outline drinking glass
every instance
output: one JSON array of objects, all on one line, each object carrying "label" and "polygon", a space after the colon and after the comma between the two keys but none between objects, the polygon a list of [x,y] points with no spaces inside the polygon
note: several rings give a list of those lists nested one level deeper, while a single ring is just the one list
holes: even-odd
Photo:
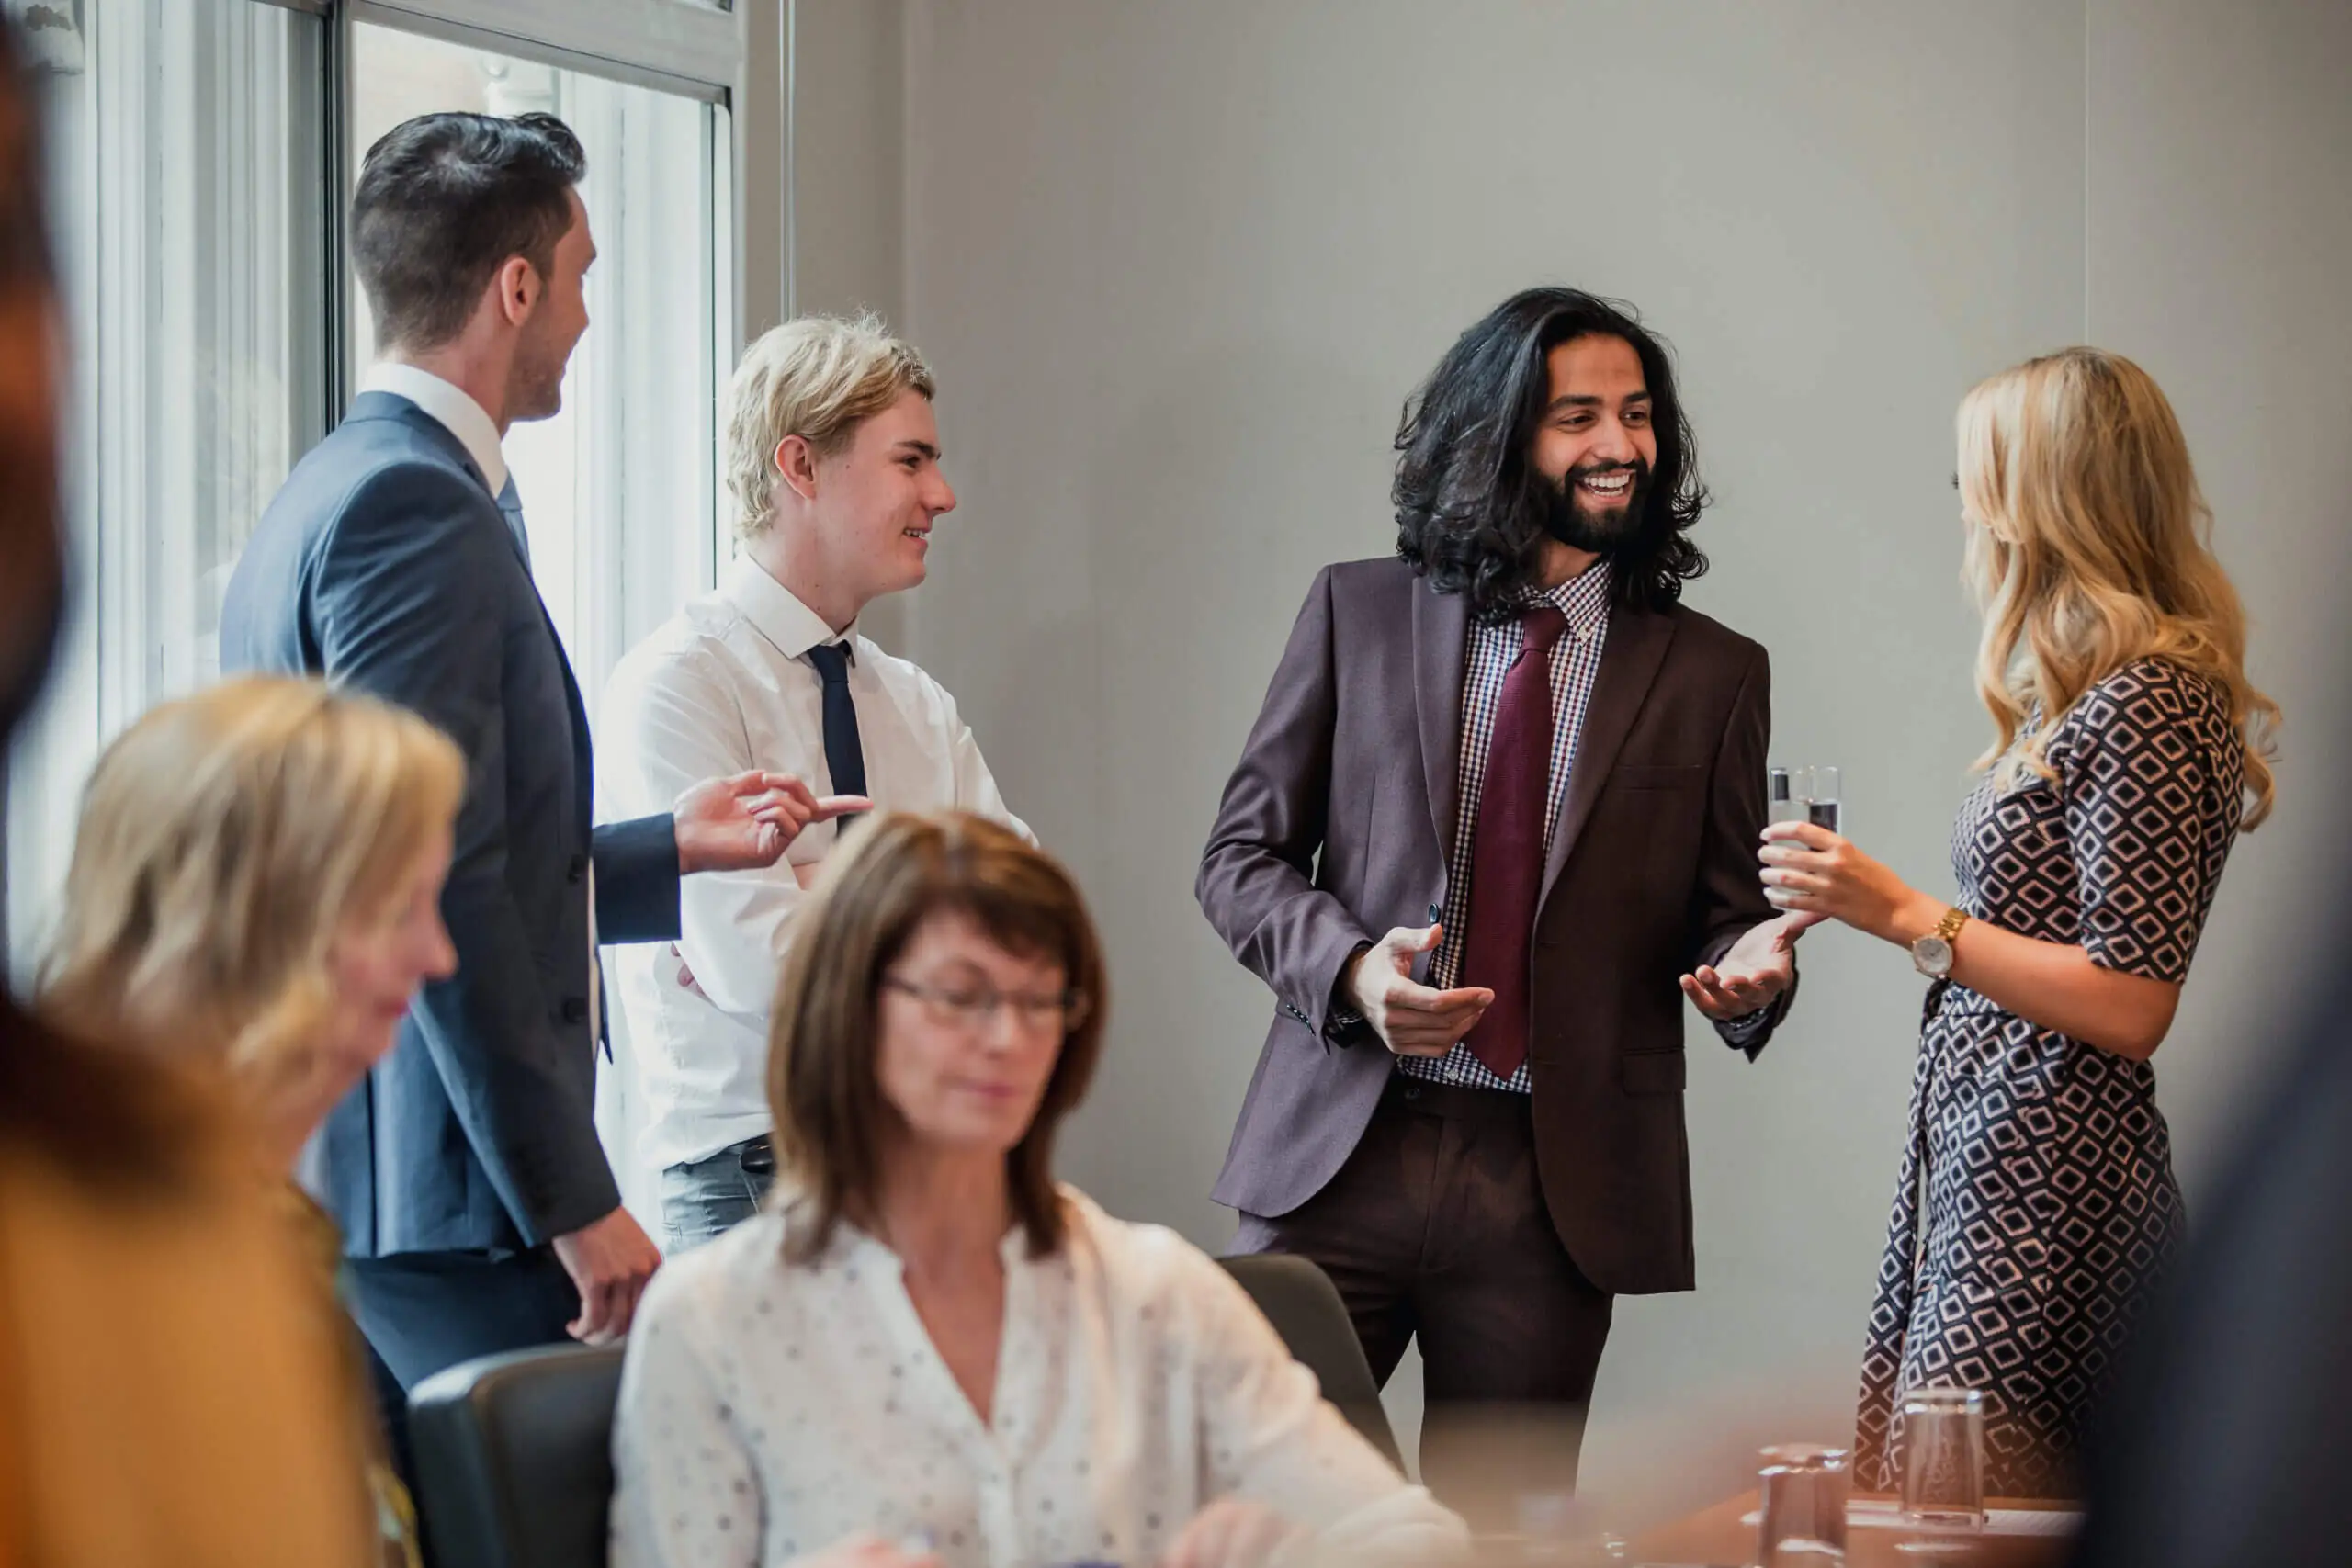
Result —
[{"label": "drinking glass", "polygon": [[1953,1387],[1927,1387],[1907,1393],[1902,1405],[1902,1439],[1905,1456],[1902,1513],[1905,1524],[1922,1530],[1951,1533],[1977,1530],[1984,1525],[1983,1395],[1976,1390]]},{"label": "drinking glass", "polygon": [[1794,790],[1793,771],[1788,767],[1776,765],[1769,768],[1768,821],[1774,823],[1804,820],[1804,810]]},{"label": "drinking glass", "polygon": [[1839,767],[1827,765],[1814,765],[1798,770],[1792,785],[1795,797],[1802,807],[1801,818],[1834,833],[1841,832],[1842,774]]},{"label": "drinking glass", "polygon": [[1815,1444],[1783,1444],[1761,1450],[1758,1568],[1814,1568],[1845,1562],[1847,1533],[1846,1511],[1850,1484],[1849,1451],[1845,1449]]}]

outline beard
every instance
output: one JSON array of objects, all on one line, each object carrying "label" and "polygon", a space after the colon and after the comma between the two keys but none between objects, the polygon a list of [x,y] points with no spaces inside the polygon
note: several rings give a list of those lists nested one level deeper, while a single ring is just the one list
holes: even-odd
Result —
[{"label": "beard", "polygon": [[[1604,557],[1639,539],[1646,531],[1651,473],[1648,465],[1638,458],[1631,465],[1596,464],[1572,468],[1559,479],[1542,486],[1541,524],[1546,536],[1575,550]],[[1587,475],[1629,469],[1634,476],[1623,504],[1605,508],[1589,505],[1577,488],[1577,481]]]},{"label": "beard", "polygon": [[558,355],[550,344],[534,342],[527,337],[519,346],[509,378],[507,417],[516,423],[545,420],[560,412],[562,405],[562,386],[568,369],[569,351]]}]

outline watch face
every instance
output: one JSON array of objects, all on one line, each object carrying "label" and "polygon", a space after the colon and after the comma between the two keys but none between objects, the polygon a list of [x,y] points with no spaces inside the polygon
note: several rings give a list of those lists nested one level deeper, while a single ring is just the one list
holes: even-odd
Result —
[{"label": "watch face", "polygon": [[1918,939],[1912,946],[1915,965],[1924,974],[1939,980],[1949,975],[1954,953],[1950,942],[1939,936],[1929,934]]}]

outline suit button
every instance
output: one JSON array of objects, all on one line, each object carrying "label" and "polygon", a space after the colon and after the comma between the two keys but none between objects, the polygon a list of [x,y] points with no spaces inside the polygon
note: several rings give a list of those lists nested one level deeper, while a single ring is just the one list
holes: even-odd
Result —
[{"label": "suit button", "polygon": [[586,999],[582,998],[565,998],[560,1009],[561,1021],[568,1024],[577,1024],[585,1022],[588,1016],[588,1009]]},{"label": "suit button", "polygon": [[586,873],[588,862],[585,856],[573,855],[567,863],[566,875],[568,882],[577,885],[582,881]]}]

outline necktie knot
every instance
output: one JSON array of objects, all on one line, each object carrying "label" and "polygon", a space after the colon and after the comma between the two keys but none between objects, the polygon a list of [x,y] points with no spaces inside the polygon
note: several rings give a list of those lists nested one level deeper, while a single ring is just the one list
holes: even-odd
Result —
[{"label": "necktie knot", "polygon": [[808,655],[818,672],[823,684],[829,686],[845,686],[847,682],[850,650],[847,642],[827,645],[818,645],[808,649]]},{"label": "necktie knot", "polygon": [[1550,603],[1538,603],[1528,607],[1521,615],[1524,650],[1545,657],[1567,627],[1566,616],[1559,608]]}]

